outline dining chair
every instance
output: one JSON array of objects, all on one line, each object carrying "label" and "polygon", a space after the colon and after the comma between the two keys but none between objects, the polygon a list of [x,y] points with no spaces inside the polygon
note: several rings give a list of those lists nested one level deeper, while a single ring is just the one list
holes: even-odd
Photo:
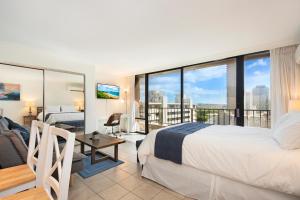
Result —
[{"label": "dining chair", "polygon": [[[28,149],[27,160],[26,164],[16,166],[3,169],[0,170],[0,197],[11,195],[25,190],[31,188],[41,185],[43,176],[43,171],[45,160],[45,154],[47,153],[46,148],[48,136],[49,125],[38,121],[34,120],[31,126],[30,137]],[[40,130],[42,130],[42,134],[40,134]]]},{"label": "dining chair", "polygon": [[[74,146],[75,138],[75,134],[63,129],[57,128],[50,125],[46,149],[48,153],[46,155],[44,167],[44,171],[42,181],[42,185],[39,187],[30,189],[1,199],[2,200],[19,200],[28,199],[51,200],[55,199],[60,200],[68,200],[68,194],[70,177]],[[60,150],[57,137],[65,138],[66,142],[62,150]],[[53,176],[54,172],[57,172],[57,176]],[[55,159],[53,159],[53,155],[55,152]]]}]

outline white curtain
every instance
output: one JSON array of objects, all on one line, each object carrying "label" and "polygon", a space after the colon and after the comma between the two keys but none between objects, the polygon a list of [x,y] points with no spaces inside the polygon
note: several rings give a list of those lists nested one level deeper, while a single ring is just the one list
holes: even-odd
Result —
[{"label": "white curtain", "polygon": [[272,126],[275,124],[279,117],[288,112],[288,104],[290,99],[298,99],[300,96],[300,65],[296,64],[295,57],[295,53],[297,46],[295,45],[293,46],[284,47],[271,50],[270,54],[271,60],[271,94]]},{"label": "white curtain", "polygon": [[129,92],[130,94],[129,105],[130,103],[129,107],[130,113],[129,111],[130,124],[129,122],[130,126],[130,132],[135,132],[136,130],[135,113],[135,76],[131,76],[129,79],[131,80],[129,81],[130,87]]}]

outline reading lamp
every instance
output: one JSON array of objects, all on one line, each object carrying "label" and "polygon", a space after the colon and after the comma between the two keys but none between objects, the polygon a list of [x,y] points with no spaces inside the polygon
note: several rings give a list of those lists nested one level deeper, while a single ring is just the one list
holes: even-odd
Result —
[{"label": "reading lamp", "polygon": [[300,99],[296,99],[298,100],[290,100],[289,102],[288,109],[289,113],[291,111],[300,111]]}]

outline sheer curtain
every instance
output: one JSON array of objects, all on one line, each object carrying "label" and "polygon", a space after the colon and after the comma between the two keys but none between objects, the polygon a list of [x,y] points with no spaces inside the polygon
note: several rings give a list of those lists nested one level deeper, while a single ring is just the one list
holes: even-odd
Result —
[{"label": "sheer curtain", "polygon": [[270,54],[271,60],[271,98],[272,120],[272,128],[274,124],[275,124],[279,117],[288,112],[288,106],[289,100],[294,99],[298,99],[300,96],[300,65],[296,64],[295,57],[295,53],[297,46],[295,45],[293,46],[289,46],[275,49],[271,50]]},{"label": "sheer curtain", "polygon": [[130,79],[129,81],[130,87],[129,91],[130,95],[129,104],[130,104],[129,106],[129,110],[130,112],[129,111],[130,124],[129,122],[130,126],[130,132],[134,132],[136,131],[135,114],[135,76],[130,76],[129,79]]}]

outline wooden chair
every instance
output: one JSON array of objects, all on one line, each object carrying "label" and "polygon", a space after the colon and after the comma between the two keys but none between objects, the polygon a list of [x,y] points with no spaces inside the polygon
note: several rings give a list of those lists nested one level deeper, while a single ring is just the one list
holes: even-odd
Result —
[{"label": "wooden chair", "polygon": [[122,113],[115,113],[111,115],[108,120],[104,125],[104,126],[109,127],[113,128],[112,129],[112,134],[114,135],[114,129],[113,129],[115,126],[119,126],[120,124],[120,120]]},{"label": "wooden chair", "polygon": [[[37,121],[33,121],[31,126],[30,139],[28,149],[27,160],[27,164],[21,165],[0,170],[0,197],[11,195],[21,191],[41,185],[43,174],[42,176],[45,160],[46,148],[47,142],[49,125]],[[40,130],[42,130],[42,135],[41,137]]]},{"label": "wooden chair", "polygon": [[[62,129],[50,126],[49,130],[47,148],[47,153],[45,161],[42,185],[43,186],[35,188],[6,197],[0,200],[22,200],[26,199],[31,200],[46,200],[50,199],[51,200],[55,199],[60,200],[67,200],[68,198],[69,183],[71,170],[72,161],[74,146],[75,138],[75,134]],[[63,137],[66,141],[64,148],[60,152],[57,136]],[[56,160],[53,164],[53,153],[54,151],[56,156]],[[58,178],[57,179],[52,175],[56,170]],[[54,193],[51,193],[51,189],[52,189]],[[51,195],[54,194],[55,196]]]}]

